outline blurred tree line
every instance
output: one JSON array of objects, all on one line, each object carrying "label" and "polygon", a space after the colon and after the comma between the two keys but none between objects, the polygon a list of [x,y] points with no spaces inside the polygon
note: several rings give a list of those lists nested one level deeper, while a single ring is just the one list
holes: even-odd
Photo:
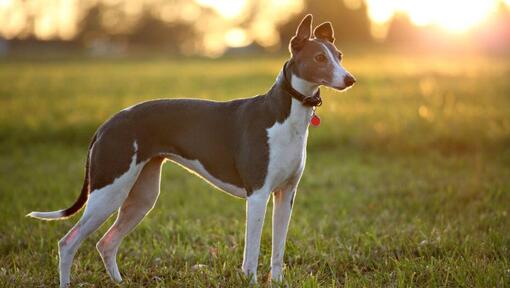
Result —
[{"label": "blurred tree line", "polygon": [[[274,3],[269,0],[249,0],[243,12],[235,20],[226,19],[211,7],[201,5],[199,1],[177,0],[162,0],[140,1],[118,0],[120,1],[83,1],[80,7],[76,34],[70,39],[64,41],[56,39],[41,41],[34,37],[33,26],[36,18],[29,18],[23,33],[8,41],[8,46],[0,37],[0,56],[9,45],[12,50],[27,50],[48,51],[85,49],[93,54],[102,55],[115,55],[139,51],[160,52],[174,54],[208,54],[207,50],[216,49],[215,55],[220,55],[227,48],[225,38],[230,29],[239,28],[249,35],[259,33],[245,41],[248,46],[243,45],[230,50],[248,54],[254,51],[284,51],[303,16],[309,13],[314,14],[314,26],[326,21],[332,22],[338,44],[366,44],[374,41],[371,32],[372,24],[368,16],[367,7],[364,0],[303,0],[297,10],[285,7],[275,10]],[[396,14],[386,26],[387,32],[384,43],[425,49],[450,48],[453,42],[457,45],[471,46],[475,45],[490,51],[507,51],[510,47],[510,8],[501,2],[496,15],[460,41],[451,41],[453,37],[434,27],[416,27],[406,14]],[[276,36],[267,41],[262,41],[266,35]]]},{"label": "blurred tree line", "polygon": [[303,13],[294,16],[289,21],[278,27],[280,42],[285,46],[289,42],[304,14],[311,13],[314,17],[314,27],[325,21],[331,21],[333,26],[336,41],[352,43],[360,43],[372,41],[370,29],[370,22],[367,11],[367,7],[364,1],[352,1],[324,0],[320,1],[306,0],[304,2],[305,7]]},{"label": "blurred tree line", "polygon": [[[99,3],[91,8],[81,22],[80,31],[75,40],[83,45],[91,45],[98,44],[102,41],[113,41],[127,46],[131,49],[142,48],[156,48],[178,53],[199,46],[205,32],[197,29],[196,22],[177,19],[169,22],[158,17],[149,9],[145,9],[137,20],[131,22],[127,19],[119,19],[118,23],[123,23],[120,27],[116,25],[109,25],[105,18],[113,15],[120,18],[124,17],[116,7],[107,7]],[[297,26],[305,14],[311,13],[316,17],[314,21],[316,25],[325,21],[332,21],[336,38],[346,42],[368,42],[372,40],[370,32],[370,21],[368,17],[366,6],[362,0],[354,1],[355,5],[347,6],[343,0],[326,0],[320,1],[304,0],[304,10],[288,18],[288,20],[276,27],[280,42],[279,48],[285,49]],[[206,8],[201,8],[197,21],[209,21],[215,12]],[[248,26],[258,12],[254,4],[247,17],[242,21],[241,26]],[[175,2],[176,10],[179,4]],[[259,46],[256,42],[251,45]]]},{"label": "blurred tree line", "polygon": [[[179,0],[174,0],[169,2],[143,2],[142,7],[139,12],[135,13],[126,9],[126,4],[135,3],[127,1],[105,2],[100,1],[92,2],[88,7],[82,7],[83,13],[77,26],[77,33],[72,39],[64,41],[56,40],[44,41],[48,43],[54,43],[66,42],[65,47],[82,47],[98,54],[121,54],[128,51],[161,51],[178,54],[183,53],[193,54],[200,53],[205,39],[215,33],[217,28],[227,30],[226,25],[237,26],[243,28],[250,34],[250,27],[255,26],[255,21],[260,21],[261,17],[267,17],[266,13],[269,8],[267,1],[249,1],[247,11],[237,22],[221,23],[221,16],[215,11],[209,7],[201,6],[193,1]],[[269,47],[273,51],[281,51],[286,49],[288,42],[294,33],[299,22],[305,14],[312,13],[315,17],[315,26],[324,21],[331,21],[334,26],[336,38],[344,42],[368,42],[372,40],[370,33],[370,23],[367,12],[367,8],[362,0],[325,0],[321,1],[303,0],[303,8],[301,12],[292,11],[278,20],[272,19],[266,19],[272,24],[267,26],[267,34],[276,33],[279,43],[269,46],[265,43],[259,43],[255,36],[246,48],[239,47],[234,49],[245,49],[251,51],[262,51]],[[33,46],[37,46],[36,42],[40,42],[32,36],[25,36],[11,41],[19,44],[28,43]]]},{"label": "blurred tree line", "polygon": [[[79,24],[79,31],[73,41],[84,47],[88,47],[97,50],[103,49],[105,53],[112,52],[123,52],[121,51],[105,51],[109,49],[116,50],[130,49],[132,50],[157,49],[172,53],[179,53],[192,43],[198,41],[201,36],[192,22],[183,20],[176,17],[170,21],[166,21],[160,17],[149,7],[144,7],[140,13],[135,17],[117,5],[105,5],[98,1],[95,5],[90,8]],[[203,9],[199,12],[204,15],[213,13],[211,10]]]}]

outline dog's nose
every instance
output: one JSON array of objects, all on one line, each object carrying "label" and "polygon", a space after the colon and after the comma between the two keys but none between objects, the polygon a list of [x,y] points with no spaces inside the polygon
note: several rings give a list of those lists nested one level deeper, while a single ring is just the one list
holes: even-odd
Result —
[{"label": "dog's nose", "polygon": [[355,83],[356,83],[356,79],[351,75],[347,75],[346,77],[345,75],[344,82],[346,87],[350,87],[351,86]]}]

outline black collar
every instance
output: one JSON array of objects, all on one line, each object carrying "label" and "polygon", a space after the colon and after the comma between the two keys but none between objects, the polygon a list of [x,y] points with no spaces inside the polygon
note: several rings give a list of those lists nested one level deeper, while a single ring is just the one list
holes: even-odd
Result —
[{"label": "black collar", "polygon": [[294,98],[301,102],[304,106],[308,106],[313,107],[319,106],[323,103],[322,102],[320,95],[320,89],[317,89],[317,92],[312,96],[306,96],[302,94],[293,88],[290,83],[288,78],[287,77],[286,72],[288,65],[288,60],[284,65],[283,67],[282,88],[287,92]]}]

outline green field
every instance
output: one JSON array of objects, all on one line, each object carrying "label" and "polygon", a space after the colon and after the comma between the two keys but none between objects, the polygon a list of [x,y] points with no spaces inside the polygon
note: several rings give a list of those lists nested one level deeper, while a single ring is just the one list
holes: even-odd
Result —
[{"label": "green field", "polygon": [[[317,110],[322,119],[320,128],[310,128],[307,165],[296,199],[287,243],[285,281],[293,287],[510,287],[510,59],[493,57],[359,54],[346,56],[344,64],[358,79],[358,85],[345,94],[323,89],[324,105]],[[45,222],[23,217],[30,211],[49,211],[68,207],[79,197],[88,142],[97,127],[113,113],[137,102],[154,98],[191,97],[223,100],[251,96],[268,90],[283,62],[283,58],[211,60],[192,59],[44,60],[1,60],[0,65],[0,287],[55,287],[58,283],[57,242],[80,217],[64,221]],[[247,284],[240,271],[244,239],[244,202],[217,191],[178,167],[167,163],[163,171],[162,192],[156,207],[135,231],[126,238],[119,251],[119,267],[125,281],[122,287],[239,287]],[[73,287],[116,287],[109,279],[94,245],[109,227],[105,225],[83,244],[75,259],[71,276]],[[270,258],[270,204],[264,229],[259,267],[259,283],[266,287]]]}]

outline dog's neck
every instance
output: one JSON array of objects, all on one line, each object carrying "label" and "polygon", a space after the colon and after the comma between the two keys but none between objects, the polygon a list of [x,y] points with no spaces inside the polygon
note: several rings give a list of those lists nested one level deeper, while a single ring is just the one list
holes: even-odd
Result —
[{"label": "dog's neck", "polygon": [[319,87],[320,86],[316,84],[308,81],[301,78],[291,71],[289,71],[290,77],[290,83],[293,89],[294,89],[305,96],[310,97],[314,95],[318,92]]},{"label": "dog's neck", "polygon": [[284,65],[270,91],[266,95],[266,100],[270,103],[269,107],[277,116],[277,121],[280,123],[288,119],[293,123],[292,127],[296,128],[300,131],[307,131],[308,124],[313,114],[313,106],[308,103],[305,99],[319,97],[320,100],[318,85],[314,85],[294,75],[287,65]]},{"label": "dog's neck", "polygon": [[293,71],[293,64],[292,59],[284,64],[283,68],[279,74],[276,82],[273,87],[284,92],[285,95],[291,96],[292,99],[300,102],[304,107],[312,108],[316,106],[320,106],[322,103],[320,95],[319,85],[305,80],[298,76],[298,74]]},{"label": "dog's neck", "polygon": [[315,95],[318,91],[319,85],[308,81],[300,77],[296,73],[293,68],[293,63],[292,59],[283,67],[282,71],[283,77],[285,77],[287,82],[289,83],[292,88],[301,94],[306,97],[310,97]]}]

